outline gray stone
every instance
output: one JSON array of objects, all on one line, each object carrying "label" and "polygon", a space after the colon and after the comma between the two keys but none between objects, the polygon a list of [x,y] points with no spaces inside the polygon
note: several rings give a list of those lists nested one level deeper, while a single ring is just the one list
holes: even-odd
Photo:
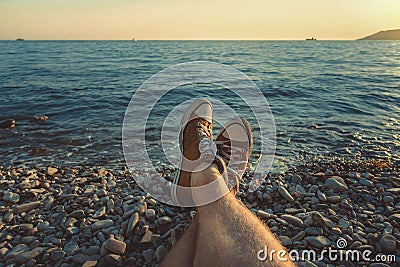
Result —
[{"label": "gray stone", "polygon": [[67,234],[70,235],[74,235],[79,233],[79,228],[77,227],[68,227],[66,230]]},{"label": "gray stone", "polygon": [[362,179],[359,179],[359,183],[362,185],[370,187],[374,186],[373,185],[373,183],[371,181],[364,178],[360,178]]},{"label": "gray stone", "polygon": [[387,234],[385,234],[380,238],[379,243],[381,246],[383,252],[388,253],[392,253],[396,251],[397,244],[396,239],[393,235]]},{"label": "gray stone", "polygon": [[127,229],[127,236],[131,236],[133,233],[133,231],[139,220],[139,215],[136,211],[131,217],[128,224]]},{"label": "gray stone", "polygon": [[342,219],[339,219],[338,223],[343,229],[347,229],[350,225],[351,224],[347,221],[341,218]]},{"label": "gray stone", "polygon": [[136,211],[140,214],[144,214],[146,212],[147,208],[147,203],[145,202],[139,202],[136,206]]},{"label": "gray stone", "polygon": [[82,266],[83,267],[95,267],[97,265],[97,261],[89,260],[85,262]]},{"label": "gray stone", "polygon": [[393,203],[394,202],[394,198],[391,196],[384,196],[383,198],[383,202],[388,203]]},{"label": "gray stone", "polygon": [[153,233],[149,230],[147,230],[143,236],[140,242],[141,243],[150,243],[152,241],[152,237]]},{"label": "gray stone", "polygon": [[149,210],[146,210],[145,214],[146,220],[147,218],[150,222],[154,221],[156,213],[154,209],[148,209]]},{"label": "gray stone", "polygon": [[38,223],[36,227],[37,227],[38,231],[41,231],[39,232],[43,231],[50,225],[49,222],[45,221]]},{"label": "gray stone", "polygon": [[67,242],[64,247],[63,249],[66,253],[67,256],[71,256],[77,253],[80,249],[77,243],[75,242]]},{"label": "gray stone", "polygon": [[116,254],[120,255],[124,254],[126,247],[126,243],[122,241],[114,239],[115,238],[109,238],[104,244],[105,248],[110,251]]},{"label": "gray stone", "polygon": [[110,266],[121,266],[122,262],[122,257],[120,255],[112,254],[107,254],[105,257],[105,261],[110,264],[112,265]]},{"label": "gray stone", "polygon": [[279,194],[285,198],[288,202],[294,202],[294,199],[286,189],[287,188],[282,187],[284,186],[279,186],[278,189]]},{"label": "gray stone", "polygon": [[305,235],[305,231],[301,231],[296,235],[295,235],[292,239],[293,242],[298,241],[302,241]]},{"label": "gray stone", "polygon": [[314,222],[318,223],[320,225],[325,227],[332,228],[334,227],[334,223],[329,219],[325,217],[318,212],[313,212],[312,214],[312,218]]},{"label": "gray stone", "polygon": [[7,191],[3,196],[2,199],[7,202],[13,204],[15,204],[19,202],[20,198],[20,196],[18,194]]},{"label": "gray stone", "polygon": [[114,222],[110,219],[106,219],[104,220],[98,221],[94,223],[91,225],[92,229],[92,231],[95,231],[100,230],[114,226]]},{"label": "gray stone", "polygon": [[327,238],[323,236],[307,236],[309,237],[305,237],[306,242],[313,246],[320,249],[328,246],[331,245],[331,241]]},{"label": "gray stone", "polygon": [[287,246],[292,244],[292,241],[288,236],[282,235],[280,237],[279,235],[279,240],[280,240],[283,246]]},{"label": "gray stone", "polygon": [[58,169],[55,167],[49,167],[51,166],[47,167],[47,174],[51,176],[52,176],[58,172]]},{"label": "gray stone", "polygon": [[296,226],[300,227],[304,226],[304,224],[303,220],[292,215],[286,214],[285,214],[281,216],[281,218]]},{"label": "gray stone", "polygon": [[17,214],[21,213],[35,209],[39,207],[41,203],[41,201],[33,201],[35,202],[26,203],[15,206],[14,206],[13,210],[15,214]]},{"label": "gray stone", "polygon": [[37,247],[33,249],[32,250],[21,253],[16,256],[16,262],[20,264],[23,264],[29,261],[30,260],[35,258],[47,250],[47,248],[45,247]]},{"label": "gray stone", "polygon": [[86,250],[85,253],[88,255],[98,255],[100,252],[100,247],[98,246],[92,246]]},{"label": "gray stone", "polygon": [[156,257],[158,262],[161,262],[168,253],[168,250],[162,245],[160,245],[156,250]]},{"label": "gray stone", "polygon": [[349,190],[345,182],[342,177],[337,176],[333,176],[333,177],[326,179],[325,184],[324,184],[326,188],[331,189],[336,192],[341,192]]},{"label": "gray stone", "polygon": [[160,217],[157,221],[157,224],[162,225],[170,225],[172,223],[172,219],[170,217],[166,216],[164,216]]},{"label": "gray stone", "polygon": [[317,190],[317,194],[318,198],[320,201],[325,201],[323,202],[327,201],[326,195],[319,190]]},{"label": "gray stone", "polygon": [[262,210],[258,210],[257,212],[257,216],[263,219],[268,219],[270,218],[270,214],[267,212]]},{"label": "gray stone", "polygon": [[92,217],[95,218],[99,218],[106,214],[106,208],[104,207],[102,207],[98,209]]},{"label": "gray stone", "polygon": [[73,211],[70,215],[72,217],[76,219],[83,219],[85,216],[85,214],[83,210],[77,210]]},{"label": "gray stone", "polygon": [[72,260],[76,263],[80,264],[81,265],[88,261],[97,261],[99,260],[101,256],[99,255],[89,255],[79,254],[75,254],[72,258]]},{"label": "gray stone", "polygon": [[65,256],[65,252],[60,250],[54,250],[56,251],[51,251],[50,254],[50,259],[54,262],[56,262],[64,258]]},{"label": "gray stone", "polygon": [[142,253],[143,258],[147,261],[146,262],[150,263],[151,262],[154,255],[154,253],[153,249],[146,249],[148,250],[144,250]]},{"label": "gray stone", "polygon": [[107,191],[104,189],[100,189],[96,191],[96,195],[99,197],[102,197],[107,196]]},{"label": "gray stone", "polygon": [[18,254],[29,251],[29,246],[28,246],[25,244],[18,244],[10,250],[7,254],[4,259],[7,261],[8,260],[12,258],[15,258]]}]

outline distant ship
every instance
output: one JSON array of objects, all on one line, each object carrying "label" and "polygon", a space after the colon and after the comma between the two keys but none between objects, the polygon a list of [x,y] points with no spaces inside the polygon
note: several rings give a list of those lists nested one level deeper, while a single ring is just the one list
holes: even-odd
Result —
[{"label": "distant ship", "polygon": [[306,41],[316,41],[317,39],[313,37],[311,38],[307,38]]},{"label": "distant ship", "polygon": [[24,41],[24,39],[22,38],[17,38],[16,41]]}]

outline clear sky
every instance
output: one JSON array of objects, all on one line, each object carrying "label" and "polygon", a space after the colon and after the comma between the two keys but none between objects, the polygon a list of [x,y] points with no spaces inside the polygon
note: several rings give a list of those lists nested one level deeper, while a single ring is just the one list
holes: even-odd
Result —
[{"label": "clear sky", "polygon": [[134,37],[138,39],[248,39],[277,39],[281,40],[294,39],[302,39],[313,36],[319,39],[356,39],[383,30],[400,28],[400,0],[235,0],[47,0],[0,0],[0,39],[14,39],[20,36],[30,40],[45,39],[67,39],[128,40]]}]

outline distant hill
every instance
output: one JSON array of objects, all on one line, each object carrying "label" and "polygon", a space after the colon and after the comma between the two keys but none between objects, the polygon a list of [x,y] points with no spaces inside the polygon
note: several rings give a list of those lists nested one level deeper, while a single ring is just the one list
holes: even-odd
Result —
[{"label": "distant hill", "polygon": [[391,30],[381,31],[371,35],[365,37],[357,40],[400,40],[400,29],[395,29],[397,30]]}]

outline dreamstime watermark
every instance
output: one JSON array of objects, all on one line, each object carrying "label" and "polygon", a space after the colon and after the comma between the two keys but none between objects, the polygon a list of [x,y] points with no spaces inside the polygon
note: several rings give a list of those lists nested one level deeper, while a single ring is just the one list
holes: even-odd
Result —
[{"label": "dreamstime watermark", "polygon": [[339,238],[336,242],[336,249],[330,247],[322,250],[319,254],[314,250],[303,250],[299,251],[295,249],[289,251],[283,250],[271,250],[265,245],[263,249],[259,250],[257,253],[257,259],[261,261],[273,261],[273,259],[284,262],[286,262],[289,260],[298,262],[305,261],[315,262],[322,261],[327,259],[332,262],[342,261],[351,262],[396,262],[396,255],[388,255],[378,254],[374,256],[372,251],[367,249],[362,251],[352,249],[346,250],[347,245],[347,241],[343,238]]},{"label": "dreamstime watermark", "polygon": [[[244,74],[236,69],[226,65],[213,62],[198,61],[174,65],[163,70],[152,76],[137,89],[130,101],[125,113],[122,132],[122,143],[126,163],[135,180],[140,187],[155,198],[164,203],[177,206],[194,206],[191,199],[179,199],[179,203],[175,200],[171,189],[174,185],[168,180],[164,178],[155,161],[153,155],[155,150],[159,151],[167,161],[166,164],[179,170],[182,153],[179,144],[179,134],[181,118],[185,111],[196,99],[193,93],[193,88],[209,85],[206,90],[209,94],[205,97],[213,104],[213,121],[223,125],[233,117],[237,117],[246,108],[255,120],[254,125],[259,131],[260,155],[262,155],[255,166],[253,175],[249,182],[249,191],[253,191],[259,186],[272,165],[276,144],[276,136],[274,119],[268,103],[262,92],[252,80]],[[194,195],[203,192],[211,191],[215,184],[211,183],[205,186],[193,188],[177,186],[182,195]],[[204,205],[212,202],[222,197],[224,192],[211,193],[196,205]],[[159,143],[158,147],[152,148],[149,144],[149,135],[155,135],[152,140]],[[227,92],[235,96],[235,103],[228,103],[226,96]],[[157,133],[155,129],[159,130],[159,134],[148,134],[152,131]]]}]

